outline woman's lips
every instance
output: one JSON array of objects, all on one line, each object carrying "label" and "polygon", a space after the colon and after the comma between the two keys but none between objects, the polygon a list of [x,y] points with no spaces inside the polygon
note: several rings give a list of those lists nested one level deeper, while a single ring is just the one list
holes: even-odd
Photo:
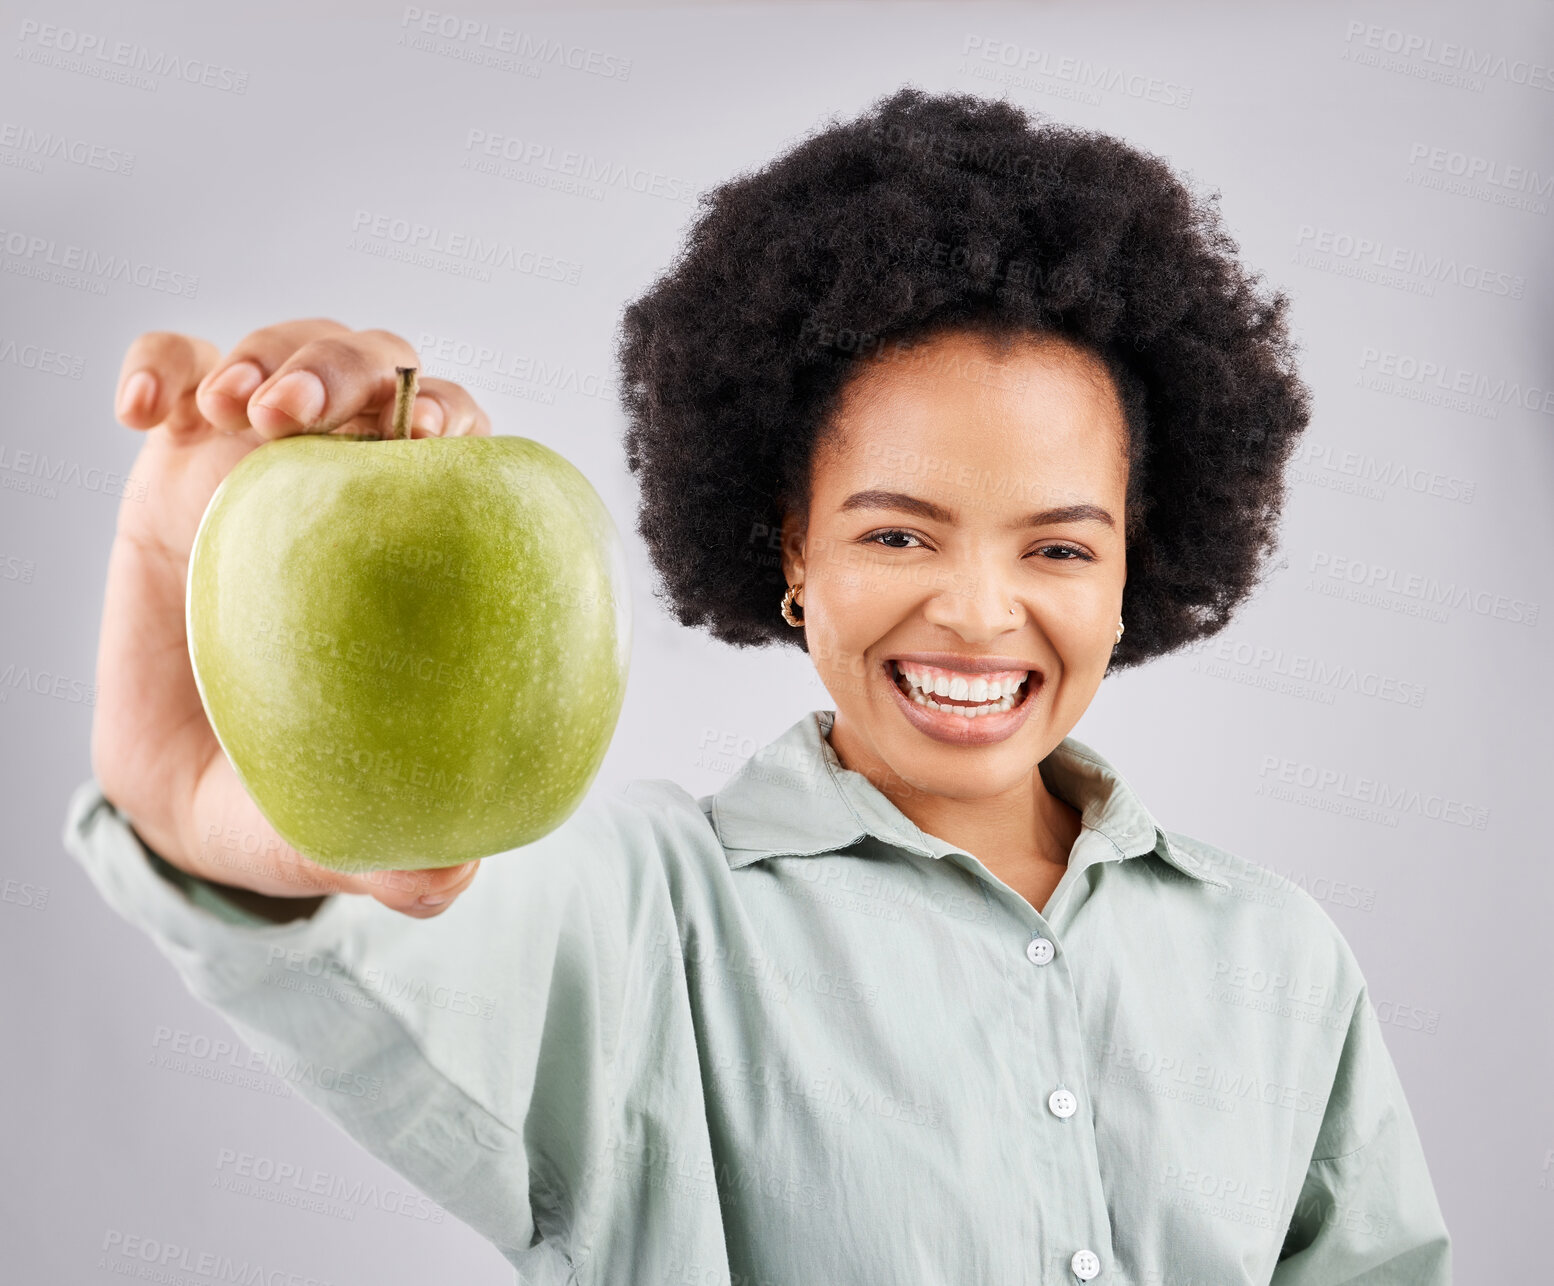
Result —
[{"label": "woman's lips", "polygon": [[[889,685],[896,706],[916,729],[931,738],[946,744],[962,746],[984,745],[1005,740],[1020,728],[1030,713],[1043,681],[1042,675],[1034,670],[1027,672],[1026,680],[1017,693],[1018,700],[1008,710],[972,716],[934,709],[915,700],[903,690],[904,678],[897,679],[896,661],[892,657],[881,664],[882,676]],[[977,677],[963,672],[962,677]]]},{"label": "woman's lips", "polygon": [[937,667],[969,676],[1004,671],[1026,672],[1039,670],[1026,659],[1009,656],[962,654],[938,651],[915,651],[911,653],[890,656],[885,660],[917,666]]}]

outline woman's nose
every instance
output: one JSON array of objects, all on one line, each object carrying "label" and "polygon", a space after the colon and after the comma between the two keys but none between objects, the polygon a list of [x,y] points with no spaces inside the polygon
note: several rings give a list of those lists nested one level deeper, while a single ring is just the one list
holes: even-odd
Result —
[{"label": "woman's nose", "polygon": [[929,622],[953,630],[971,643],[990,638],[1022,625],[1023,619],[1014,589],[1003,578],[973,570],[955,578],[954,582],[932,596],[926,604],[924,615]]}]

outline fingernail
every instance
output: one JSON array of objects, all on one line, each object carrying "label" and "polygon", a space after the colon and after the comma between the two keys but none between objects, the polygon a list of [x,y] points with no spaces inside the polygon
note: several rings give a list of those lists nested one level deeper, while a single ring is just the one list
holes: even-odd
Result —
[{"label": "fingernail", "polygon": [[126,382],[120,395],[119,412],[122,415],[149,408],[155,401],[157,388],[156,377],[149,371],[141,370],[134,373]]},{"label": "fingernail", "polygon": [[237,400],[246,402],[264,378],[263,372],[254,362],[244,360],[226,369],[209,387],[209,391]]},{"label": "fingernail", "polygon": [[417,397],[412,414],[412,430],[418,430],[429,436],[438,434],[443,427],[444,416],[441,404],[431,398]]},{"label": "fingernail", "polygon": [[285,415],[304,426],[314,423],[323,411],[327,394],[319,377],[308,371],[293,371],[277,382],[257,404]]},{"label": "fingernail", "polygon": [[448,871],[448,891],[428,893],[419,899],[419,904],[428,907],[434,907],[443,905],[450,901],[453,895],[451,890],[461,884],[475,863],[465,863]]}]

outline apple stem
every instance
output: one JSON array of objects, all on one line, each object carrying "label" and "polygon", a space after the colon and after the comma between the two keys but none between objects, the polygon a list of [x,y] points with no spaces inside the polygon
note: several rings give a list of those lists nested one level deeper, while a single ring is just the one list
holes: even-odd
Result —
[{"label": "apple stem", "polygon": [[397,386],[391,437],[395,440],[409,439],[411,435],[411,416],[418,388],[418,368],[414,366],[396,366]]}]

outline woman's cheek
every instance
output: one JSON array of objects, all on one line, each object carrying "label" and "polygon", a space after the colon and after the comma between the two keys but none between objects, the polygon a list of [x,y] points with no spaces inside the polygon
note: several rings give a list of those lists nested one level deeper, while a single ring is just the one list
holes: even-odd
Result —
[{"label": "woman's cheek", "polygon": [[896,579],[880,575],[867,567],[835,568],[828,569],[822,588],[830,619],[844,638],[862,641],[859,652],[888,632],[907,609],[904,604],[910,597],[909,588]]},{"label": "woman's cheek", "polygon": [[826,687],[839,702],[868,697],[866,654],[893,627],[886,596],[879,586],[855,575],[836,576],[828,572],[820,581],[810,580],[814,593],[805,593],[806,638],[810,658]]},{"label": "woman's cheek", "polygon": [[1054,588],[1038,618],[1051,642],[1067,663],[1080,670],[1089,669],[1098,656],[1103,669],[1108,659],[1119,616],[1112,591],[1096,592],[1100,587],[1077,583],[1071,586]]}]

